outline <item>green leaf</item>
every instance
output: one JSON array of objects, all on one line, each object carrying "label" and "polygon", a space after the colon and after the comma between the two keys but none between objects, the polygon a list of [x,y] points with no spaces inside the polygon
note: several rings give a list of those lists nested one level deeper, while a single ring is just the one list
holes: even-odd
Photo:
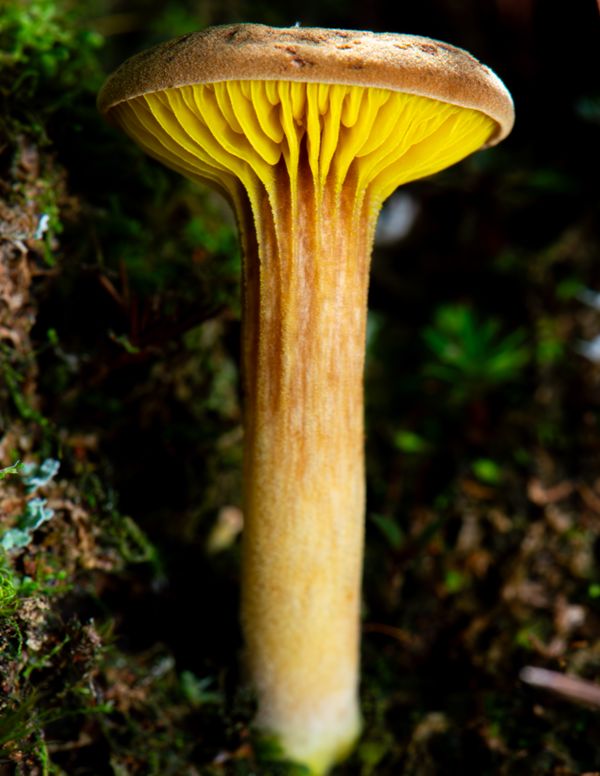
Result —
[{"label": "green leaf", "polygon": [[0,480],[12,475],[18,474],[20,469],[22,465],[20,460],[17,460],[15,463],[4,468],[0,469]]},{"label": "green leaf", "polygon": [[207,677],[200,679],[190,671],[183,671],[180,676],[180,684],[183,694],[193,707],[199,707],[206,704],[217,704],[222,703],[223,699],[221,693],[208,689],[214,681],[212,677]]},{"label": "green leaf", "polygon": [[600,598],[600,583],[591,583],[588,588],[588,596],[592,599],[596,599]]},{"label": "green leaf", "polygon": [[451,386],[450,398],[458,402],[467,402],[479,397],[499,384],[516,378],[529,361],[531,356],[524,331],[519,329],[502,338],[499,321],[494,318],[480,320],[467,305],[441,305],[436,312],[433,324],[424,330],[423,337],[431,353],[431,358],[424,371],[426,376],[432,377]]},{"label": "green leaf", "polygon": [[394,437],[394,444],[396,448],[405,453],[414,454],[426,453],[430,448],[430,445],[428,441],[419,435],[409,430],[399,430]]},{"label": "green leaf", "polygon": [[370,515],[370,519],[375,523],[389,544],[394,549],[399,549],[404,541],[404,533],[398,524],[390,517],[374,513]]},{"label": "green leaf", "polygon": [[502,471],[499,465],[491,459],[482,458],[474,461],[471,467],[476,477],[482,482],[492,485],[496,485],[502,480]]},{"label": "green leaf", "polygon": [[452,594],[460,592],[466,585],[468,581],[467,577],[459,571],[451,568],[446,574],[445,579],[445,586],[448,593]]}]

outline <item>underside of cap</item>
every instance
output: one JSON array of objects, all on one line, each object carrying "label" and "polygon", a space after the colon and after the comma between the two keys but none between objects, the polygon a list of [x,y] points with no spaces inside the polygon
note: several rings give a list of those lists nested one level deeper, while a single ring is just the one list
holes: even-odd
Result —
[{"label": "underside of cap", "polygon": [[210,28],[168,41],[129,59],[107,80],[98,97],[98,108],[109,117],[112,107],[137,97],[177,87],[234,80],[275,80],[375,87],[424,96],[459,106],[477,110],[491,118],[498,126],[485,145],[494,145],[508,135],[514,123],[514,108],[510,94],[500,79],[488,68],[462,49],[424,37],[389,33],[297,27],[277,28],[253,24],[237,24]]},{"label": "underside of cap", "polygon": [[113,106],[111,118],[154,158],[193,179],[210,182],[235,201],[238,182],[243,186],[256,210],[265,191],[269,198],[275,197],[279,186],[287,179],[292,193],[308,186],[308,191],[339,193],[343,190],[358,202],[366,196],[375,211],[398,186],[445,169],[482,147],[493,131],[496,123],[482,112],[419,96],[375,87],[283,81],[230,81],[188,85],[145,94]]}]

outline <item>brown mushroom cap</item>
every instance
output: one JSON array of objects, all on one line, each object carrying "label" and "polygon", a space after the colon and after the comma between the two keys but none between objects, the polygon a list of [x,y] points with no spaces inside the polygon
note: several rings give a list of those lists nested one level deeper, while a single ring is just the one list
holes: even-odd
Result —
[{"label": "brown mushroom cap", "polygon": [[170,40],[129,59],[107,80],[98,98],[98,108],[107,115],[115,105],[141,95],[187,85],[235,80],[283,80],[375,87],[424,96],[482,112],[496,122],[497,128],[486,145],[494,145],[508,135],[514,123],[514,106],[508,90],[492,71],[462,49],[424,37],[400,34],[295,27],[277,28],[254,24],[238,24],[215,27]]}]

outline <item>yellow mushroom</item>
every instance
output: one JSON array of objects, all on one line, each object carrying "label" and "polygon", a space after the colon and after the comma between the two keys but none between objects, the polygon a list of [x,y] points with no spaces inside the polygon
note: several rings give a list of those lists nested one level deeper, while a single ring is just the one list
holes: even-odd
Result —
[{"label": "yellow mushroom", "polygon": [[235,209],[243,243],[243,374],[245,393],[245,442],[242,619],[248,673],[258,696],[257,729],[276,738],[285,757],[308,765],[313,774],[323,774],[350,751],[361,729],[358,689],[360,587],[364,534],[363,373],[369,266],[376,219],[383,201],[401,184],[437,172],[482,147],[495,144],[509,133],[513,122],[513,101],[500,79],[464,51],[430,39],[405,35],[294,27],[281,29],[249,24],[218,27],[179,38],[130,59],[108,79],[99,97],[99,109],[154,157],[188,177],[212,184],[227,197]]}]

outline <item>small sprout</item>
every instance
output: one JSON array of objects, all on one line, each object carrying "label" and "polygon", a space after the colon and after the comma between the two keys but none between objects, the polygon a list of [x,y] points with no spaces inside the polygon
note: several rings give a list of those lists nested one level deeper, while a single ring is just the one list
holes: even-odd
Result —
[{"label": "small sprout", "polygon": [[[586,292],[587,290],[581,280],[575,277],[570,277],[558,282],[555,290],[557,299],[564,301],[568,301],[575,298],[579,298],[580,294]],[[593,291],[595,297],[597,296]]]},{"label": "small sprout", "polygon": [[186,670],[181,673],[180,678],[180,683],[182,691],[188,702],[194,707],[199,707],[208,704],[218,704],[223,701],[221,693],[209,689],[215,680],[211,677],[199,678],[192,672]]},{"label": "small sprout", "polygon": [[549,365],[557,363],[564,354],[565,348],[562,335],[561,335],[557,321],[549,317],[541,317],[536,324],[536,332],[537,336],[536,349],[536,357],[540,365]]},{"label": "small sprout", "polygon": [[362,764],[362,773],[369,774],[377,773],[377,769],[390,748],[390,743],[382,740],[367,740],[359,746],[358,752],[358,756]]},{"label": "small sprout", "polygon": [[0,618],[10,616],[16,607],[17,591],[11,577],[7,571],[3,570],[0,573]]},{"label": "small sprout", "polygon": [[444,582],[446,590],[449,594],[455,594],[461,591],[467,585],[467,577],[459,571],[451,568],[446,574]]},{"label": "small sprout", "polygon": [[9,476],[18,474],[20,469],[22,468],[21,460],[17,460],[15,463],[4,468],[0,469],[0,480],[4,479]]},{"label": "small sprout", "polygon": [[411,454],[422,454],[427,452],[430,448],[429,442],[421,436],[409,430],[399,430],[394,437],[394,444],[397,449],[404,453]]},{"label": "small sprout", "polygon": [[600,583],[591,583],[588,588],[588,595],[591,599],[595,600],[600,598]]},{"label": "small sprout", "polygon": [[532,622],[521,627],[516,634],[514,638],[515,645],[529,651],[533,651],[535,644],[543,640],[542,628],[539,622]]},{"label": "small sprout", "polygon": [[36,410],[29,404],[22,391],[21,384],[23,381],[23,376],[9,363],[8,359],[1,357],[5,354],[0,354],[0,379],[3,379],[18,412],[23,419],[36,422],[43,427],[48,425],[48,421]]},{"label": "small sprout", "polygon": [[404,541],[404,534],[398,523],[388,516],[372,513],[370,518],[375,524],[383,535],[392,549],[399,549]]},{"label": "small sprout", "polygon": [[475,460],[472,464],[472,469],[477,479],[486,484],[491,485],[498,485],[502,478],[502,471],[499,465],[491,459],[482,458]]},{"label": "small sprout", "polygon": [[109,332],[109,336],[111,340],[121,346],[128,354],[133,355],[140,353],[140,348],[134,345],[126,335],[117,335],[113,332]]},{"label": "small sprout", "polygon": [[526,343],[525,333],[521,330],[516,330],[506,336],[502,336],[499,321],[493,318],[480,320],[467,305],[450,305],[439,307],[433,324],[425,330],[424,337],[433,357],[426,369],[427,375],[450,385],[452,389],[451,397],[458,402],[469,401],[487,392],[499,384],[515,379],[530,360],[530,351]]}]

